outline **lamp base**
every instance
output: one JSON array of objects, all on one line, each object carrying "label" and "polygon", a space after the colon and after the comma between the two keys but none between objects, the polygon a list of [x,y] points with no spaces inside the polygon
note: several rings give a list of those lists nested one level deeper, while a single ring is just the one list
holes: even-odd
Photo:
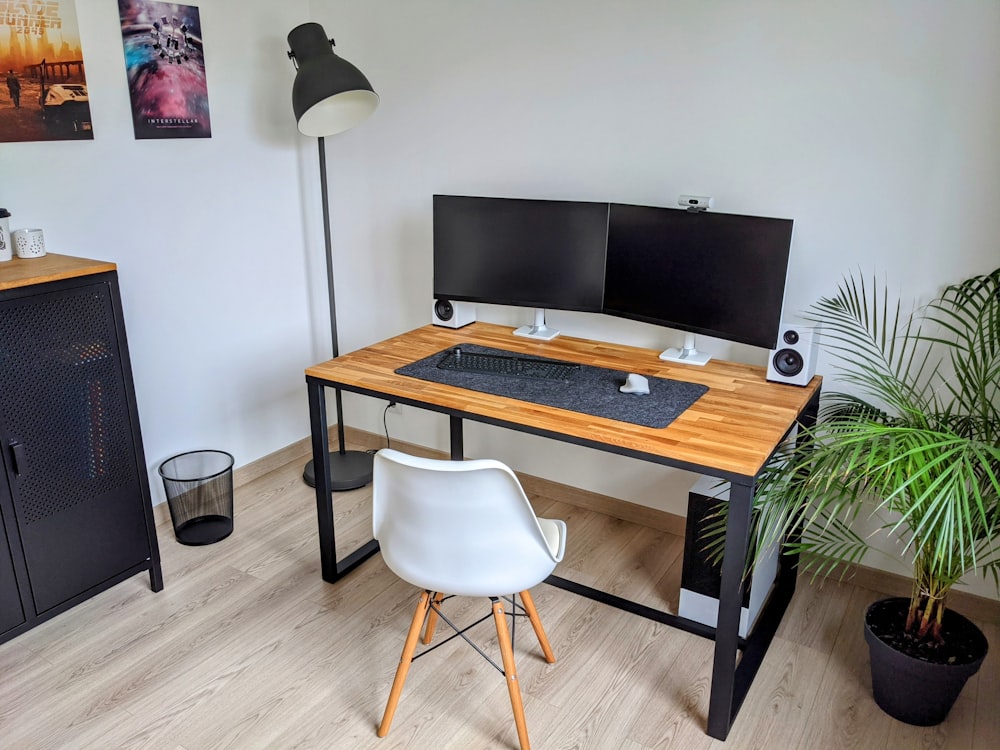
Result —
[{"label": "lamp base", "polygon": [[[373,454],[360,451],[330,452],[328,458],[331,476],[331,491],[346,491],[362,487],[372,482],[373,474]],[[316,487],[316,478],[314,462],[310,460],[306,465],[303,472],[303,480],[311,487]]]}]

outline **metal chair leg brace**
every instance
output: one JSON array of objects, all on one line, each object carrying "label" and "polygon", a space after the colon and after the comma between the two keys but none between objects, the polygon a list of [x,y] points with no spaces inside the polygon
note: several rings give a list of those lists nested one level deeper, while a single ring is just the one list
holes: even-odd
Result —
[{"label": "metal chair leg brace", "polygon": [[[460,637],[501,674],[506,676],[504,669],[499,665],[474,642],[465,633],[480,624],[493,618],[492,612],[467,626],[461,629],[455,624],[441,611],[439,604],[453,597],[449,596],[439,600],[435,600],[436,592],[427,591],[430,598],[429,609],[424,621],[424,628],[432,611],[453,630],[454,634],[414,655],[411,659],[411,663],[421,657],[455,639]],[[528,617],[522,606],[518,604],[515,595],[511,598],[501,597],[510,603],[514,609],[506,613],[511,617],[511,644],[513,649],[515,643],[516,617]],[[498,601],[498,597],[489,597],[492,603]]]}]

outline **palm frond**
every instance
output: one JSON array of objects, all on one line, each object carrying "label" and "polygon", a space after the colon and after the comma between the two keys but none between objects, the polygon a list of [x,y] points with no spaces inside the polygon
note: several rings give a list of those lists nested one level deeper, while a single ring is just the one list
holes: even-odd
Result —
[{"label": "palm frond", "polygon": [[[836,375],[845,390],[824,393],[817,424],[801,431],[797,443],[779,450],[757,480],[752,531],[757,559],[770,545],[782,544],[786,553],[804,555],[803,569],[826,575],[859,562],[872,544],[854,530],[861,512],[881,517],[879,533],[899,539],[899,552],[913,559],[916,580],[931,581],[942,592],[974,569],[988,573],[1000,584],[1000,275],[1000,269],[947,287],[936,299],[907,313],[886,288],[855,274],[843,278],[835,295],[818,300],[805,316],[821,329],[821,347],[835,358]],[[724,513],[713,521],[710,544],[720,557],[725,527]]]}]

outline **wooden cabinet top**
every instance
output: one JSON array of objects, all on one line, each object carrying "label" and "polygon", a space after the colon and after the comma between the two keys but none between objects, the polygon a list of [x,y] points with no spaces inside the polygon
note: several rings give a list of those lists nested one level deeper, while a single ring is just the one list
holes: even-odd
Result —
[{"label": "wooden cabinet top", "polygon": [[0,262],[0,291],[49,282],[117,270],[114,263],[49,253],[39,258],[30,258],[24,259],[16,257],[10,261]]}]

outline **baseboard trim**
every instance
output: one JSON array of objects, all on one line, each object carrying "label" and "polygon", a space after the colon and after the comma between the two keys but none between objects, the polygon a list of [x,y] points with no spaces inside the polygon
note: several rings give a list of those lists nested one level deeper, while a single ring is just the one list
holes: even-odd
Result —
[{"label": "baseboard trim", "polygon": [[[875,591],[888,597],[910,597],[914,581],[908,576],[859,565],[852,565],[819,577],[832,582],[843,581],[859,587]],[[959,590],[954,589],[948,593],[947,606],[972,620],[1000,625],[1000,601]],[[812,578],[812,571],[800,573],[799,580],[800,585],[809,585]]]},{"label": "baseboard trim", "polygon": [[[234,488],[238,488],[263,476],[278,468],[300,459],[304,464],[311,459],[311,438],[303,438],[303,439],[234,470]],[[335,431],[330,440],[335,441],[337,440]]]},{"label": "baseboard trim", "polygon": [[[686,519],[682,516],[531,475],[517,472],[526,492],[533,497],[540,496],[682,537],[685,533]],[[239,468],[234,471],[234,484],[237,488],[295,460],[309,461],[312,443],[308,437]],[[905,576],[864,566],[856,565],[847,570],[841,578],[855,585],[892,596],[909,596],[913,581]],[[961,591],[951,591],[948,605],[971,619],[1000,625],[1000,601]],[[345,438],[351,447],[364,450],[376,450],[385,446],[385,437],[346,426]],[[435,458],[448,458],[448,453],[403,441],[393,440],[393,447],[414,455]],[[336,445],[337,435],[335,426],[330,428],[330,445]],[[800,585],[809,585],[810,572],[801,575]]]}]

